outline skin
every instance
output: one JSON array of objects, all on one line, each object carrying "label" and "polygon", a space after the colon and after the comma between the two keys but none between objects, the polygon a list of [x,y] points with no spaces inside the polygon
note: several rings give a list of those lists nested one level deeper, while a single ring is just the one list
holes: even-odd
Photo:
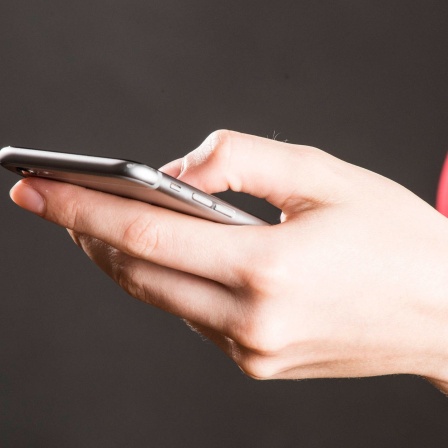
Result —
[{"label": "skin", "polygon": [[231,189],[264,198],[282,211],[280,224],[272,226],[232,226],[214,223],[142,203],[71,185],[35,178],[20,181],[11,191],[11,197],[18,205],[68,229],[71,236],[87,255],[132,296],[182,317],[194,329],[213,341],[249,376],[259,379],[293,379],[327,377],[355,377],[404,373],[424,376],[448,394],[448,220],[407,189],[377,174],[349,164],[315,148],[284,143],[229,131],[217,131],[209,136],[201,146],[183,158],[166,165],[162,170],[209,193]]}]

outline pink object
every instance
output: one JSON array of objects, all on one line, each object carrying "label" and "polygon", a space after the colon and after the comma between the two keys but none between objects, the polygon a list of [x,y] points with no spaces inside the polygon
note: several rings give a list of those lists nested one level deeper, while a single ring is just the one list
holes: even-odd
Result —
[{"label": "pink object", "polygon": [[439,212],[448,217],[448,154],[447,154],[439,182],[439,184],[436,203],[436,207]]}]

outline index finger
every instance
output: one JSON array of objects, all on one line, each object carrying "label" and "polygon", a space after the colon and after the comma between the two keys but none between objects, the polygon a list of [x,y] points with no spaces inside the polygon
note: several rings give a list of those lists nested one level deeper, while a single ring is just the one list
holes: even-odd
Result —
[{"label": "index finger", "polygon": [[35,178],[29,178],[19,182],[11,191],[11,197],[16,204],[52,222],[80,233],[86,234],[98,239],[134,257],[150,261],[157,264],[203,277],[231,286],[241,282],[242,273],[246,266],[250,247],[248,227],[218,224],[133,200],[60,182]]}]

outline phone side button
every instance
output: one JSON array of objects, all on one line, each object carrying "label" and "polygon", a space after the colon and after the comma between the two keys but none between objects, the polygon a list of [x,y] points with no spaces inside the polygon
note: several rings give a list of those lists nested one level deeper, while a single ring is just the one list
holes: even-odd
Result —
[{"label": "phone side button", "polygon": [[177,192],[180,192],[181,190],[181,186],[177,184],[173,183],[171,183],[170,186],[171,189]]},{"label": "phone side button", "polygon": [[203,196],[196,193],[193,193],[192,195],[192,199],[197,202],[203,205],[208,207],[212,207],[213,205],[213,201]]},{"label": "phone side button", "polygon": [[232,209],[228,207],[223,206],[219,204],[216,204],[214,208],[214,210],[230,218],[233,218],[235,215],[235,210]]}]

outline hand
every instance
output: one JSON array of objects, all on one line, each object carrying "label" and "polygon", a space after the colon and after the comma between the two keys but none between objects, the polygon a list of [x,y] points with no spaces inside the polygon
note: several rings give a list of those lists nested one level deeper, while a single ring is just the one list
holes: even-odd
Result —
[{"label": "hand", "polygon": [[429,377],[448,392],[448,333],[448,221],[426,203],[401,186],[379,175],[341,161],[318,149],[293,145],[228,131],[214,132],[196,151],[164,167],[164,171],[209,193],[230,189],[245,192],[265,199],[282,210],[281,224],[270,226],[232,226],[214,223],[135,201],[48,180],[30,178],[19,182],[10,193],[17,204],[69,229],[71,235],[89,257],[131,295],[184,318],[193,328],[212,340],[250,376],[261,379],[276,378],[356,377],[397,373],[411,373]]}]

